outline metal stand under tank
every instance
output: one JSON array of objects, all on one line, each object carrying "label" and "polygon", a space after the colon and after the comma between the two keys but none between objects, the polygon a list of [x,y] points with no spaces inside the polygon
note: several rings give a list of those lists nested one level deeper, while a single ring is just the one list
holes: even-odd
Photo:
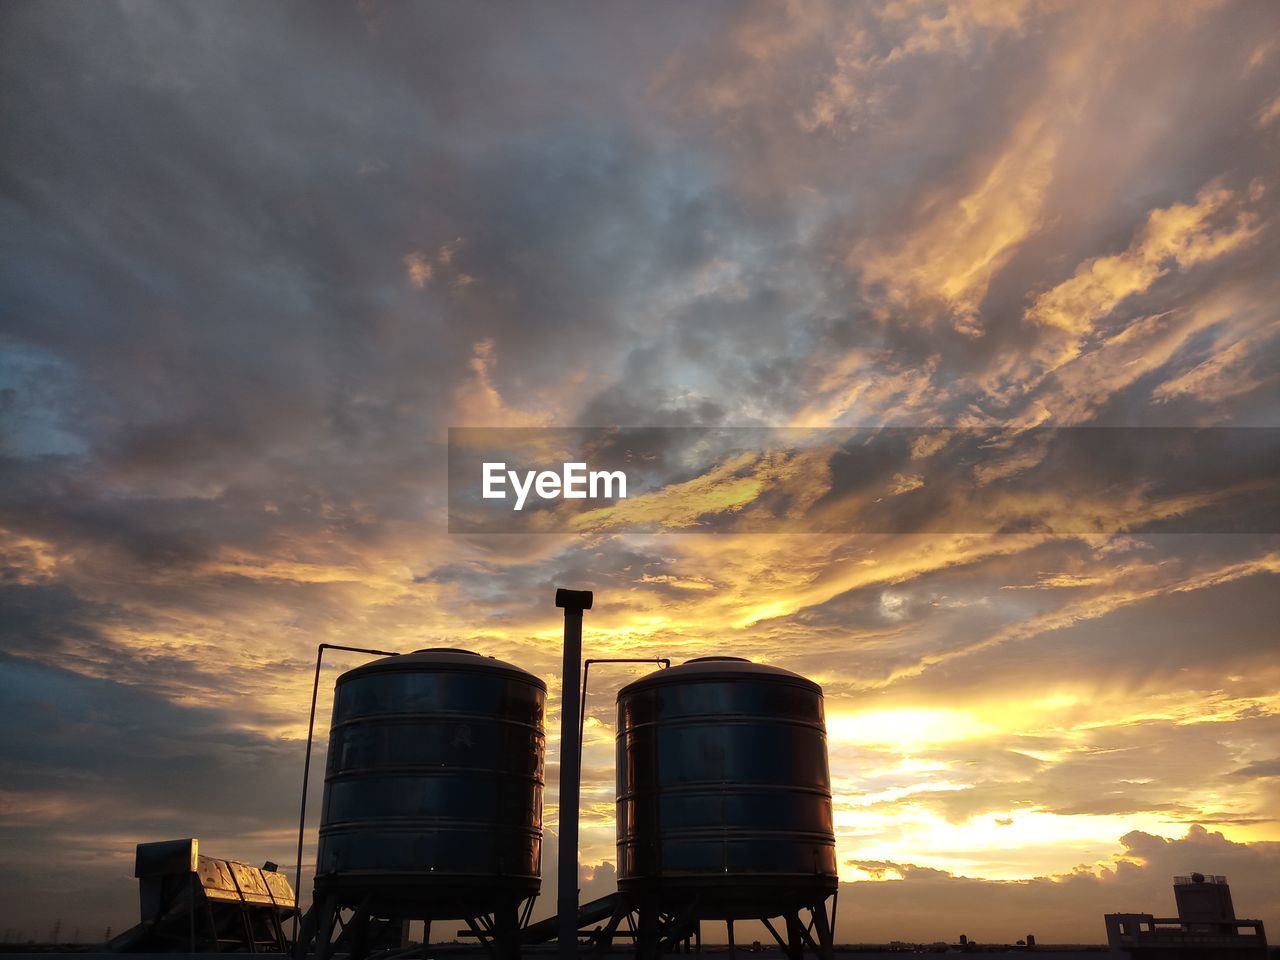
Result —
[{"label": "metal stand under tank", "polygon": [[546,688],[542,680],[510,664],[463,650],[431,649],[374,661],[343,674],[337,681],[329,744],[313,906],[304,920],[297,947],[300,958],[314,942],[316,960],[326,960],[337,948],[358,960],[374,948],[402,945],[409,920],[424,920],[428,942],[432,920],[460,919],[494,958],[517,957],[520,936],[540,887],[545,742],[544,719]]},{"label": "metal stand under tank", "polygon": [[731,657],[706,657],[641,678],[619,691],[617,746],[617,839],[620,901],[601,938],[610,939],[624,922],[632,929],[638,957],[650,958],[699,938],[702,920],[725,920],[732,952],[735,920],[760,920],[793,960],[809,949],[826,960],[832,956],[838,878],[822,692],[816,683],[788,671]]}]

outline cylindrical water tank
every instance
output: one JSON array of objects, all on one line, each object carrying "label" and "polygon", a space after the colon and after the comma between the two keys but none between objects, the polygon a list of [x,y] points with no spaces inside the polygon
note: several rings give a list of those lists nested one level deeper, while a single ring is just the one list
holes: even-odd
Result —
[{"label": "cylindrical water tank", "polygon": [[729,918],[768,915],[789,905],[821,902],[837,885],[832,804],[822,694],[818,684],[789,671],[732,657],[705,657],[647,675],[623,688],[618,695],[617,770],[617,836],[619,888],[625,893],[664,901],[697,902],[700,915]]},{"label": "cylindrical water tank", "polygon": [[491,903],[525,898],[539,892],[545,745],[544,718],[546,688],[543,681],[518,667],[465,650],[438,648],[377,660],[342,674],[337,681],[328,752],[316,877],[316,891],[350,903],[370,896],[378,903],[411,903],[423,909],[409,916],[460,916],[458,906],[479,914]]}]

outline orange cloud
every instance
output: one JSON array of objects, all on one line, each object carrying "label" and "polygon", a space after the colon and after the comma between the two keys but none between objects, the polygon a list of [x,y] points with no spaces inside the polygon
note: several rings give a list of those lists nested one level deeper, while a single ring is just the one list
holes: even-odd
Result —
[{"label": "orange cloud", "polygon": [[1064,131],[1039,104],[1017,123],[998,155],[977,184],[956,201],[947,203],[892,252],[879,252],[869,243],[860,244],[849,257],[849,266],[860,269],[865,283],[882,285],[891,301],[907,303],[921,297],[945,303],[958,330],[977,335],[981,330],[978,308],[992,278],[1008,261],[1019,245],[1040,227],[1041,212]]},{"label": "orange cloud", "polygon": [[[1154,282],[1175,268],[1184,269],[1224,255],[1256,238],[1259,230],[1258,215],[1240,204],[1241,196],[1215,182],[1205,186],[1193,202],[1151,211],[1145,225],[1124,252],[1082,263],[1072,278],[1040,295],[1026,313],[1028,322],[1056,327],[1076,335],[1085,334],[1129,296],[1147,290]],[[1251,191],[1251,200],[1258,192]]]},{"label": "orange cloud", "polygon": [[434,274],[434,269],[424,254],[414,251],[405,256],[403,260],[407,274],[414,287],[422,289],[430,282]]},{"label": "orange cloud", "polygon": [[450,426],[494,426],[515,427],[546,426],[550,421],[550,412],[530,412],[509,406],[494,383],[493,372],[497,360],[495,340],[486,338],[474,343],[468,366],[471,376],[462,382],[454,391],[455,413]]}]

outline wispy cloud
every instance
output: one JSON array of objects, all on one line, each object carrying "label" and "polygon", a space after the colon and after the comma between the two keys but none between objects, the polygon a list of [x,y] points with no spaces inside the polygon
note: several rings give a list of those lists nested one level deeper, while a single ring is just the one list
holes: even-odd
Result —
[{"label": "wispy cloud", "polygon": [[[0,678],[12,692],[0,813],[7,836],[5,925],[50,924],[65,901],[118,928],[136,909],[126,861],[132,841],[196,833],[230,857],[287,856],[315,644],[473,646],[547,675],[558,712],[556,585],[596,589],[586,640],[591,653],[682,657],[730,650],[814,675],[828,691],[842,858],[857,929],[900,937],[929,901],[941,937],[972,915],[1041,916],[1038,936],[1068,936],[1045,905],[1058,900],[1087,917],[1124,902],[1160,910],[1175,858],[1239,876],[1236,904],[1273,922],[1277,787],[1274,536],[620,534],[616,507],[567,535],[464,537],[446,533],[446,437],[449,426],[1082,426],[1277,425],[1275,96],[1280,84],[1274,3],[802,3],[507,9],[477,5],[245,10],[208,4],[13,6],[0,33],[4,61],[0,286]],[[634,516],[753,518],[799,505],[848,494],[840,509],[936,495],[959,442],[939,432],[865,489],[848,489],[828,458],[759,449],[622,507]],[[592,682],[584,859],[610,861],[611,691],[626,671]],[[1215,504],[1124,489],[1088,508],[1142,520]],[[993,498],[989,520],[1057,516],[1063,497]],[[1033,457],[987,479],[1001,491],[1045,467]],[[1026,934],[995,926],[966,932],[982,939]]]}]

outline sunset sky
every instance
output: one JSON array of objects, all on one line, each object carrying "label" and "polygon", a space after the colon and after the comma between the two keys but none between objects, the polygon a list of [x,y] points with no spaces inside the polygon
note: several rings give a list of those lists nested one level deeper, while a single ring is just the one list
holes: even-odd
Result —
[{"label": "sunset sky", "polygon": [[[463,536],[446,531],[447,428],[488,426],[1023,427],[1280,427],[1280,6],[1274,3],[1051,0],[609,4],[155,3],[5,2],[0,19],[0,873],[0,932],[42,940],[57,917],[88,942],[136,922],[135,842],[195,835],[212,855],[291,864],[312,668],[318,642],[407,650],[448,644],[502,657],[545,677],[550,687],[548,761],[559,751],[559,585],[596,591],[584,638],[587,657],[742,655],[812,676],[825,689],[842,880],[838,939],[1102,940],[1105,909],[1172,913],[1171,875],[1199,870],[1230,877],[1238,913],[1280,927],[1280,542],[1278,534],[997,534],[573,533]],[[613,695],[636,670],[593,671],[583,782],[584,897],[613,884]],[[557,765],[548,762],[546,878],[553,879]],[[335,676],[361,658],[335,654],[322,683],[322,729]],[[799,460],[774,473],[820,487],[825,475]],[[1143,508],[1142,490],[1121,490],[1107,510]],[[1035,509],[1059,509],[1047,487]]]}]

